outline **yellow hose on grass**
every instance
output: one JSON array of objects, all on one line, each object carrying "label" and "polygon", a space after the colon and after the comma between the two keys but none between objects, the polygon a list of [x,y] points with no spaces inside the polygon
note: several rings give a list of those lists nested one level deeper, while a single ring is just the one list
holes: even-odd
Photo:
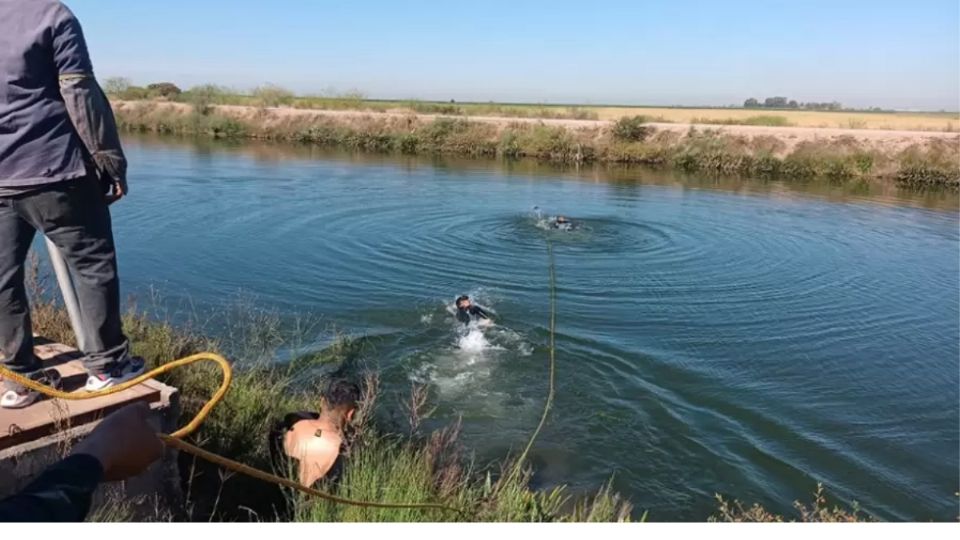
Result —
[{"label": "yellow hose on grass", "polygon": [[100,391],[80,393],[65,392],[36,382],[0,366],[0,375],[21,385],[51,398],[75,401],[102,397],[123,391],[178,368],[202,361],[212,361],[219,366],[223,374],[221,384],[213,395],[187,424],[170,434],[157,435],[165,445],[188,453],[232,471],[295,490],[311,496],[327,500],[334,503],[373,508],[431,509],[457,512],[463,516],[463,510],[441,504],[427,503],[388,503],[356,500],[340,497],[321,491],[207,451],[186,442],[182,439],[196,431],[229,390],[233,376],[232,366],[223,356],[208,352],[201,352],[167,363],[126,382]]}]

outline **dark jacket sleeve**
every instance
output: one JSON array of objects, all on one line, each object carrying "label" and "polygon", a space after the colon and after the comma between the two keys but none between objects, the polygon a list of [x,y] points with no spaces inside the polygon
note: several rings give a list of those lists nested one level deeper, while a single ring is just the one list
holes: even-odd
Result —
[{"label": "dark jacket sleeve", "polygon": [[481,317],[485,319],[490,319],[490,317],[488,313],[483,309],[478,306],[472,306],[471,311],[474,315]]},{"label": "dark jacket sleeve", "polygon": [[0,522],[75,522],[84,520],[89,510],[93,493],[102,479],[103,471],[100,462],[94,457],[80,454],[67,457],[44,472],[19,493],[0,502]]},{"label": "dark jacket sleeve", "polygon": [[92,65],[80,24],[70,11],[62,5],[54,30],[54,62],[58,70],[60,91],[70,118],[75,130],[94,162],[99,173],[112,181],[121,183],[126,194],[129,190],[126,183],[127,163],[121,145],[114,115],[108,100],[94,77]]}]

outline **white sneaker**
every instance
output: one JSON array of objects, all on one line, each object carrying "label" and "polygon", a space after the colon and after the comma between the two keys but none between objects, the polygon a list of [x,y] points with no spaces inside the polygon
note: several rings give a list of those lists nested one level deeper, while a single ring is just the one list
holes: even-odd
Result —
[{"label": "white sneaker", "polygon": [[5,391],[0,399],[0,408],[9,409],[17,409],[24,408],[34,403],[40,396],[39,392],[23,388],[22,392],[11,390]]},{"label": "white sneaker", "polygon": [[97,375],[89,375],[84,389],[89,392],[93,392],[106,389],[130,380],[144,373],[145,369],[145,362],[139,358],[131,358],[110,372]]},{"label": "white sneaker", "polygon": [[[5,391],[0,399],[0,408],[11,409],[18,409],[27,407],[37,401],[42,396],[39,392],[25,388],[19,387],[17,390],[12,389]],[[41,370],[29,376],[31,380],[59,389],[61,385],[59,373],[53,370]]]}]

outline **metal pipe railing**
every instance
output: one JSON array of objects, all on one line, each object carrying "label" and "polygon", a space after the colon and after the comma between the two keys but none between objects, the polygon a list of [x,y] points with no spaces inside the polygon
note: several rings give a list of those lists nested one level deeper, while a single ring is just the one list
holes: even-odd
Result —
[{"label": "metal pipe railing", "polygon": [[61,293],[76,339],[78,350],[87,351],[82,330],[82,318],[78,299],[69,267],[59,249],[49,238],[45,237],[45,243]]}]

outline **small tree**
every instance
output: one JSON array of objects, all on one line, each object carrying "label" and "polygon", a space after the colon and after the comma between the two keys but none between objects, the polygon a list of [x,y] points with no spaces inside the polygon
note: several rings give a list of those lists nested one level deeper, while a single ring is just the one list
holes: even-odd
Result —
[{"label": "small tree", "polygon": [[280,86],[269,83],[258,87],[253,90],[252,94],[262,106],[269,107],[274,107],[291,104],[295,96],[293,92]]},{"label": "small tree", "polygon": [[102,87],[105,93],[112,95],[120,95],[127,91],[131,87],[131,83],[130,79],[123,77],[111,77],[104,80]]},{"label": "small tree", "polygon": [[118,98],[125,100],[146,100],[149,96],[149,91],[145,87],[139,86],[129,86],[122,92],[118,94]]},{"label": "small tree", "polygon": [[186,94],[186,100],[193,105],[194,111],[202,115],[206,115],[210,113],[214,105],[221,103],[226,92],[225,88],[212,84],[205,84],[192,87]]},{"label": "small tree", "polygon": [[615,140],[626,142],[639,142],[644,140],[655,130],[650,126],[645,125],[647,118],[643,116],[621,117],[613,126],[611,132]]},{"label": "small tree", "polygon": [[152,83],[146,86],[149,93],[150,97],[161,97],[169,99],[173,99],[179,96],[183,92],[180,88],[174,84],[169,82],[160,82],[158,83]]},{"label": "small tree", "polygon": [[357,89],[351,89],[343,93],[338,97],[347,103],[349,108],[356,109],[362,108],[363,104],[367,97],[365,93]]}]

